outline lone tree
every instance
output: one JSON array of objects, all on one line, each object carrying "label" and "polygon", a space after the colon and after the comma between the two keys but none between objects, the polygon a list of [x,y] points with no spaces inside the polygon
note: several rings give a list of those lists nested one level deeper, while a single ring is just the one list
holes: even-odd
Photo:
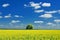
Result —
[{"label": "lone tree", "polygon": [[30,25],[27,25],[26,29],[33,29],[33,25],[29,24]]}]

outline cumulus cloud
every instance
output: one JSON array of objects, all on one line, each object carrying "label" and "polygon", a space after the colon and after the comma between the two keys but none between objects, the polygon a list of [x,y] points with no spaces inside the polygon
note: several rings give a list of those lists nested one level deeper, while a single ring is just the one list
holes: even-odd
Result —
[{"label": "cumulus cloud", "polygon": [[60,14],[60,10],[58,10],[59,15]]},{"label": "cumulus cloud", "polygon": [[36,9],[41,8],[40,3],[38,3],[30,2],[31,7],[34,7]]},{"label": "cumulus cloud", "polygon": [[7,14],[9,15],[4,16],[4,18],[10,18],[11,16],[11,14]]},{"label": "cumulus cloud", "polygon": [[26,4],[24,4],[24,7],[32,7],[30,5]]},{"label": "cumulus cloud", "polygon": [[49,22],[48,21],[47,25],[53,25],[53,23]]},{"label": "cumulus cloud", "polygon": [[60,13],[60,10],[54,10],[50,11],[44,11],[44,13],[52,13],[50,14],[55,13]]},{"label": "cumulus cloud", "polygon": [[28,5],[24,4],[25,7],[28,7],[26,6]]},{"label": "cumulus cloud", "polygon": [[33,7],[41,5],[38,3],[30,2],[30,5]]},{"label": "cumulus cloud", "polygon": [[42,3],[40,2],[41,3],[29,2],[28,6],[27,4],[24,4],[25,7],[34,7],[32,8],[37,9],[41,8],[40,4]]},{"label": "cumulus cloud", "polygon": [[54,22],[58,22],[59,24],[60,20],[60,19],[55,19]]},{"label": "cumulus cloud", "polygon": [[45,11],[45,13],[57,13],[59,11]]},{"label": "cumulus cloud", "polygon": [[12,20],[11,23],[17,23],[22,21],[16,20]]},{"label": "cumulus cloud", "polygon": [[7,3],[5,4],[3,4],[2,7],[7,7],[11,5]]},{"label": "cumulus cloud", "polygon": [[23,18],[23,16],[15,15],[14,16],[14,17],[18,18],[20,18],[18,17]]},{"label": "cumulus cloud", "polygon": [[34,10],[34,12],[38,13],[43,12],[49,14],[60,13],[60,10],[56,10],[46,11],[42,9],[40,10]]},{"label": "cumulus cloud", "polygon": [[53,17],[52,14],[44,14],[38,17],[46,18],[50,18]]},{"label": "cumulus cloud", "polygon": [[55,28],[56,24],[49,22],[47,23],[48,27],[49,28]]},{"label": "cumulus cloud", "polygon": [[51,5],[51,3],[45,3],[41,2],[37,3],[33,2],[29,2],[29,4],[24,4],[25,7],[31,7],[35,9],[39,9],[43,6],[44,7],[50,7]]},{"label": "cumulus cloud", "polygon": [[21,16],[17,15],[14,15],[14,17],[18,17],[17,18]]},{"label": "cumulus cloud", "polygon": [[44,23],[44,21],[34,21],[34,23]]},{"label": "cumulus cloud", "polygon": [[42,6],[45,7],[50,7],[51,5],[51,3],[43,3]]},{"label": "cumulus cloud", "polygon": [[44,10],[35,10],[36,13],[44,12]]},{"label": "cumulus cloud", "polygon": [[35,6],[34,9],[38,9],[42,7],[40,6]]}]

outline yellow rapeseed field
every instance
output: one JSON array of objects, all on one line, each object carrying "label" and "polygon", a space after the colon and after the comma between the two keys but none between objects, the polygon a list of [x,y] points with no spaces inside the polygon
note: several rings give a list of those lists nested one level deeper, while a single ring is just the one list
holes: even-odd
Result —
[{"label": "yellow rapeseed field", "polygon": [[60,40],[60,30],[0,30],[0,40]]}]

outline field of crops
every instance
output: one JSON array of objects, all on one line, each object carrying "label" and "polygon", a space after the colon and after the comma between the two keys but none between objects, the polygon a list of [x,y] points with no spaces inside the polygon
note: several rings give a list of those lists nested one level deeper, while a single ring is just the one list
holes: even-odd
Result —
[{"label": "field of crops", "polygon": [[60,40],[60,30],[0,30],[0,40]]}]

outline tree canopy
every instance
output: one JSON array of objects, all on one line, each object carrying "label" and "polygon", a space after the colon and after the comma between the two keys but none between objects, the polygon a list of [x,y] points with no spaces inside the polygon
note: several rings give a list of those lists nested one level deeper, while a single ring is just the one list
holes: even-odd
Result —
[{"label": "tree canopy", "polygon": [[27,25],[26,29],[33,29],[33,25],[29,24],[30,25]]}]

